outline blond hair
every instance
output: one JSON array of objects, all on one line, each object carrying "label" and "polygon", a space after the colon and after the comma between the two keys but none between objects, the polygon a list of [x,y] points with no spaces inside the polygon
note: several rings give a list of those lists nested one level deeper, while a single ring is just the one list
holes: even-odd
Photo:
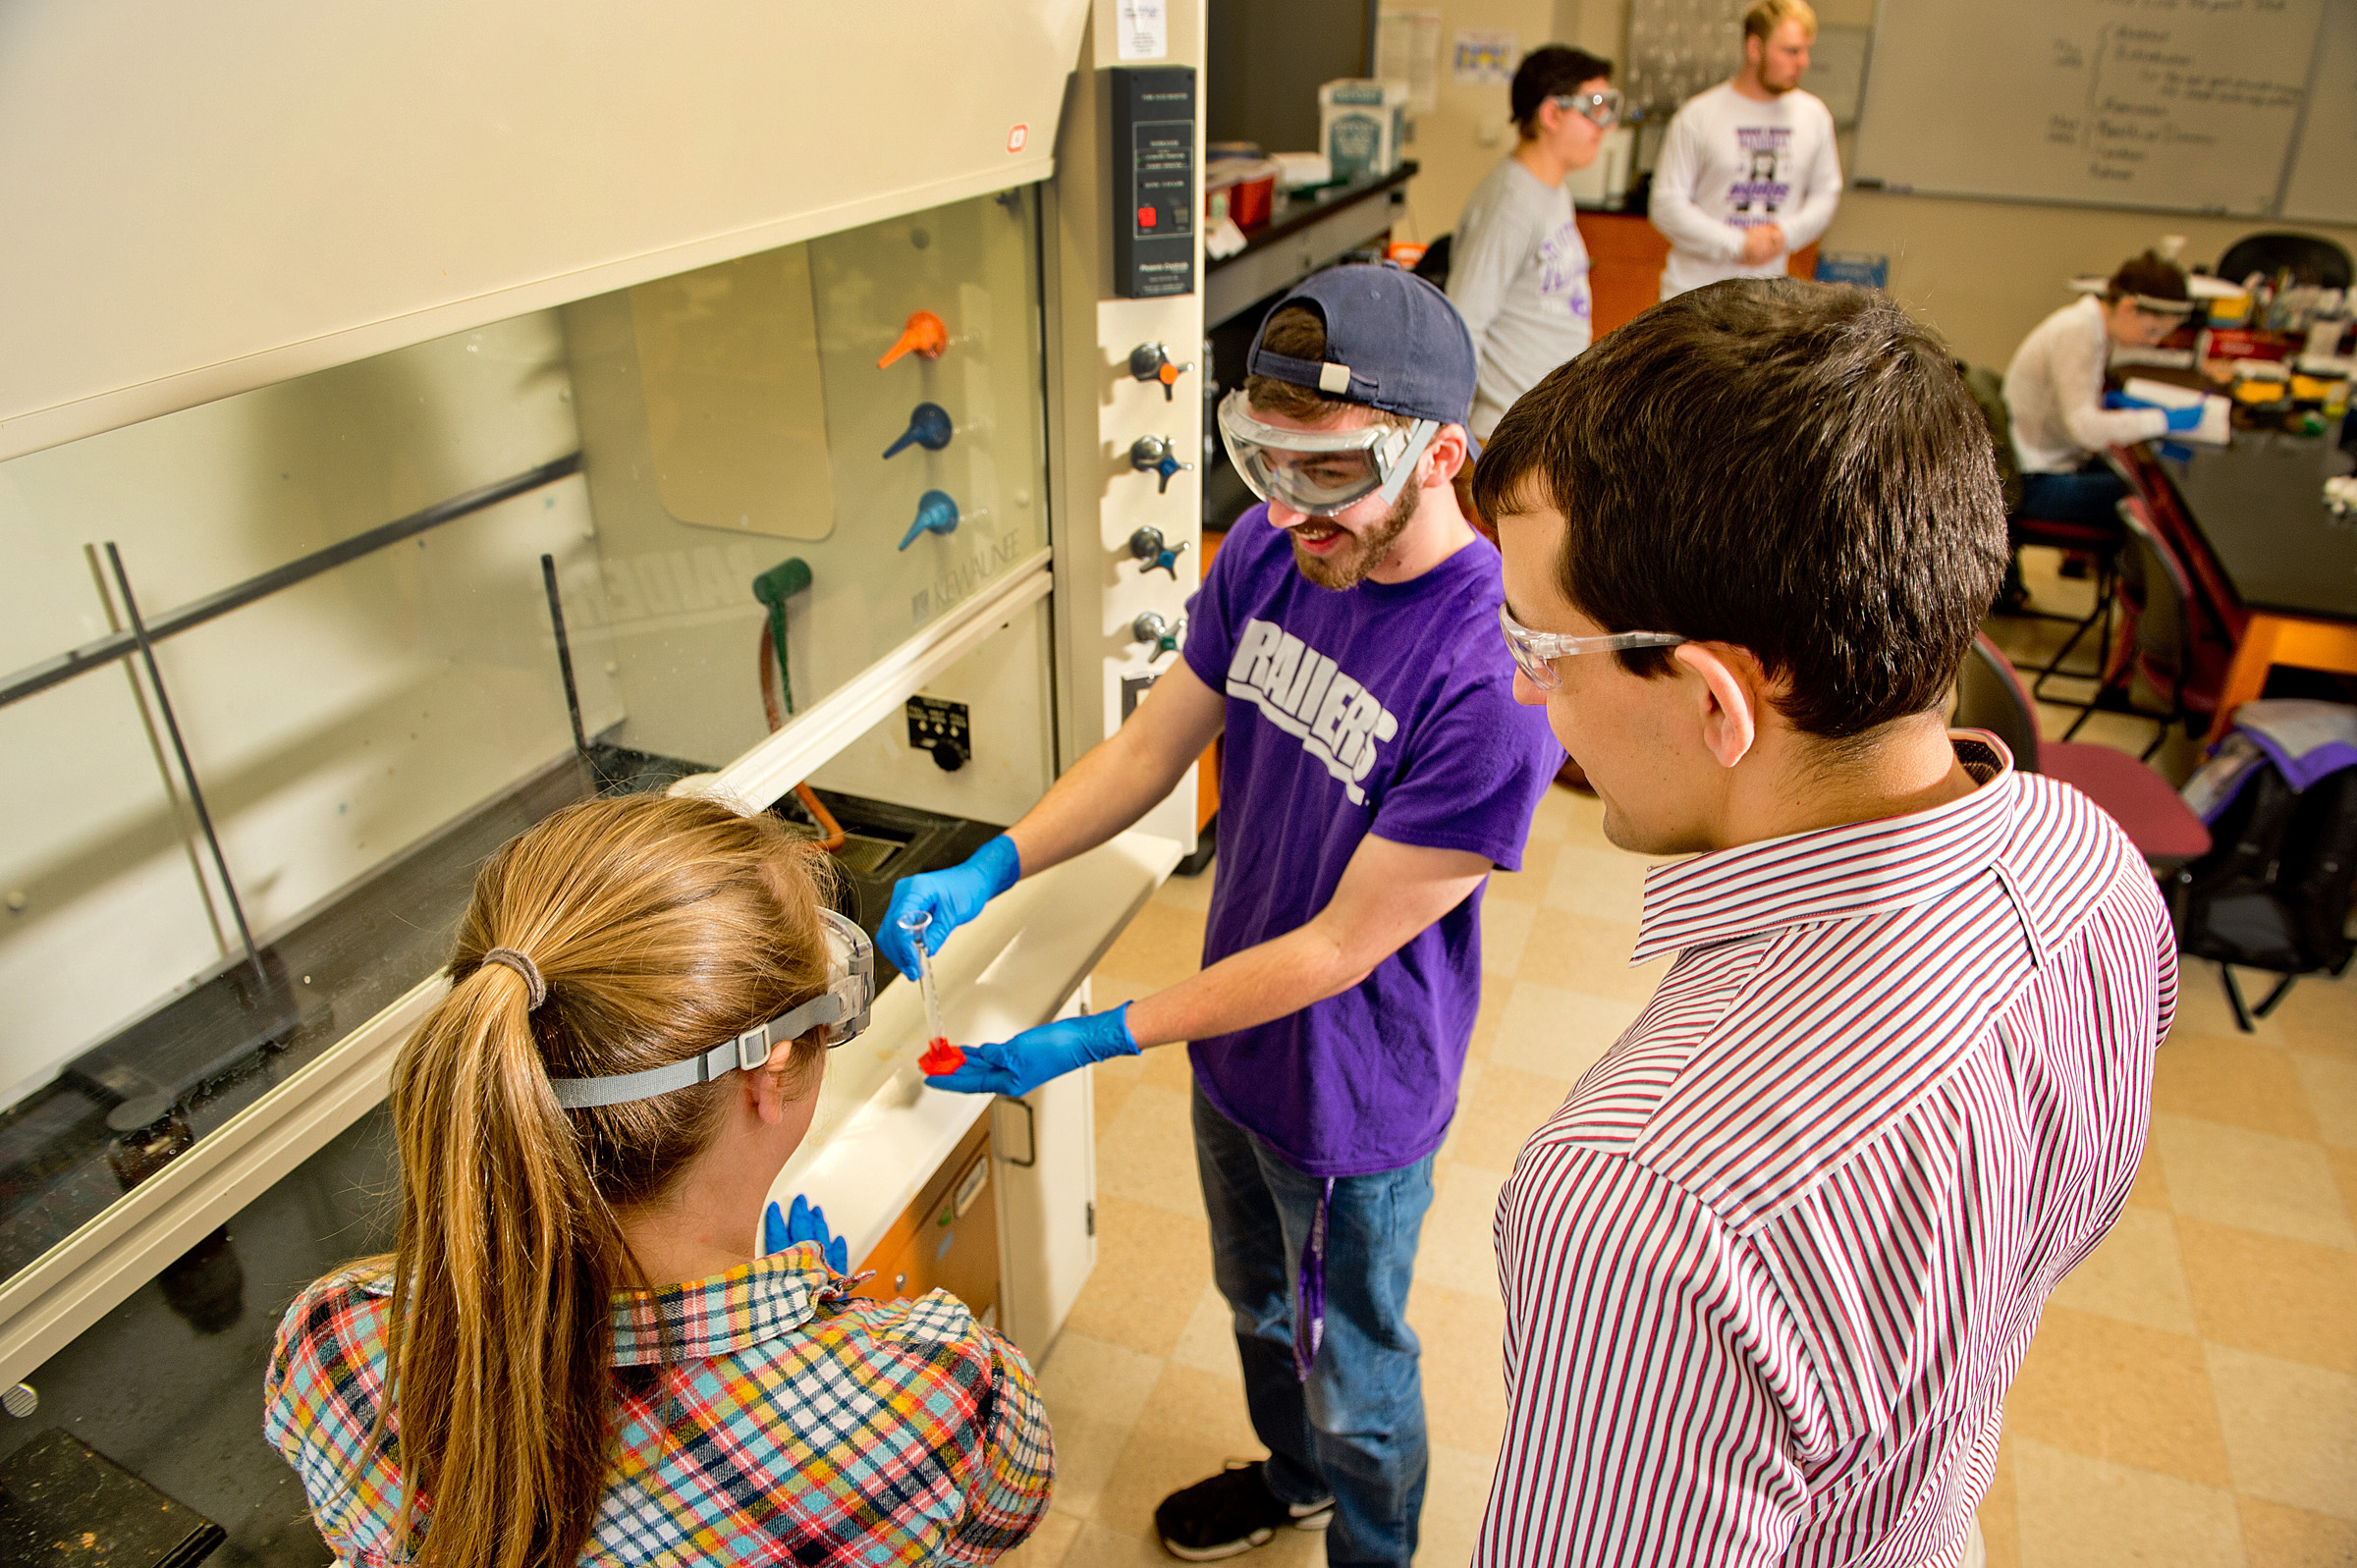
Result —
[{"label": "blond hair", "polygon": [[[393,1281],[379,1444],[396,1398],[403,1489],[398,1536],[411,1539],[420,1502],[431,1519],[414,1560],[425,1568],[510,1568],[576,1562],[586,1542],[613,1455],[612,1303],[616,1291],[651,1288],[626,1242],[616,1211],[662,1198],[712,1140],[739,1081],[734,1075],[640,1102],[570,1110],[559,1108],[549,1078],[618,1075],[685,1060],[821,993],[828,971],[818,891],[832,867],[772,816],[743,817],[713,801],[643,795],[580,802],[508,843],[479,873],[451,965],[452,988],[396,1058],[390,1097],[403,1172],[397,1252],[380,1261]],[[517,969],[483,960],[494,947],[524,953],[546,982],[539,1007]],[[805,1039],[783,1069],[801,1091],[824,1051]]]},{"label": "blond hair", "polygon": [[1743,16],[1743,31],[1746,38],[1756,37],[1765,42],[1784,22],[1798,22],[1813,40],[1818,31],[1817,15],[1808,0],[1757,0]]}]

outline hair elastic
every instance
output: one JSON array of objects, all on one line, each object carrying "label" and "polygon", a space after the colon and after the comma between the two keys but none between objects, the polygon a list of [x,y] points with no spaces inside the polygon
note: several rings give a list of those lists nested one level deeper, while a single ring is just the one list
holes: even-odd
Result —
[{"label": "hair elastic", "polygon": [[496,963],[508,967],[524,980],[529,994],[529,1010],[535,1010],[546,1000],[548,986],[531,959],[520,950],[504,946],[487,950],[482,956],[480,962],[486,964]]}]

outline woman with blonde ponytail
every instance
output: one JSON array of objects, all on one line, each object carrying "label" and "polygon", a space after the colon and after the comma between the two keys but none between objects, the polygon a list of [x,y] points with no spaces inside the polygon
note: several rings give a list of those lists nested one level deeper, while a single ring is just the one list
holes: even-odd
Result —
[{"label": "woman with blonde ponytail", "polygon": [[287,1311],[269,1377],[265,1433],[297,1469],[327,1543],[347,1562],[447,1568],[565,1568],[573,1563],[981,1563],[1024,1541],[1046,1509],[1054,1457],[1035,1385],[1020,1354],[945,1293],[887,1305],[851,1298],[808,1243],[760,1259],[753,1245],[768,1188],[807,1130],[841,1006],[820,884],[831,866],[767,816],[744,817],[709,801],[632,795],[569,807],[507,845],[480,873],[451,965],[452,989],[396,1058],[390,1099],[403,1169],[398,1249],[315,1283]]}]

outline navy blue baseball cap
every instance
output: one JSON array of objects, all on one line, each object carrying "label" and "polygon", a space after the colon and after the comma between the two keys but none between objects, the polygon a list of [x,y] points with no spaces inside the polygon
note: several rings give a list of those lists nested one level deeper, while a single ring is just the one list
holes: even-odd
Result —
[{"label": "navy blue baseball cap", "polygon": [[[1415,418],[1463,425],[1468,417],[1476,381],[1476,353],[1465,324],[1446,296],[1429,282],[1389,262],[1336,266],[1311,276],[1284,297],[1263,321],[1247,356],[1247,372],[1312,389],[1327,397]],[[1292,305],[1313,309],[1324,322],[1327,340],[1324,360],[1313,362],[1264,351],[1261,339],[1276,313]]]}]

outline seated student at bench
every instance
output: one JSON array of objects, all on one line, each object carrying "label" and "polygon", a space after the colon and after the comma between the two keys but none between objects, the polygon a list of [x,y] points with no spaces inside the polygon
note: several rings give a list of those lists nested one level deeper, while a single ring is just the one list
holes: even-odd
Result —
[{"label": "seated student at bench", "polygon": [[389,1101],[403,1167],[398,1249],[314,1283],[287,1311],[267,1381],[265,1433],[300,1473],[315,1520],[339,1559],[364,1564],[489,1565],[723,1561],[985,1563],[1027,1538],[1047,1508],[1054,1459],[1040,1401],[1023,1357],[946,1293],[888,1304],[852,1299],[811,1246],[754,1256],[768,1187],[809,1128],[827,1051],[863,1027],[874,963],[863,934],[818,901],[825,858],[765,814],[745,818],[713,801],[643,796],[585,801],[510,842],[483,870],[459,936],[450,991],[396,1058]]},{"label": "seated student at bench", "polygon": [[2122,264],[2100,298],[2086,296],[2049,315],[2018,348],[2003,378],[2003,397],[2011,418],[2011,438],[2023,484],[2019,515],[2055,521],[2110,522],[2126,487],[2100,458],[2101,450],[2196,428],[2203,410],[2105,406],[2104,378],[2111,347],[2151,347],[2181,322],[2191,309],[2185,276],[2179,268],[2149,251]]}]

